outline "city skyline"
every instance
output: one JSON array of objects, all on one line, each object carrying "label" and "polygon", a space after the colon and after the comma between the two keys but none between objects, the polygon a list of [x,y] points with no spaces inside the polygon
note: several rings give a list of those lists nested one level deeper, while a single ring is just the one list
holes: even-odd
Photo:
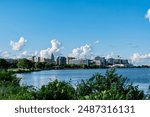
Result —
[{"label": "city skyline", "polygon": [[71,0],[73,1],[65,0],[44,0],[46,1],[38,0],[21,0],[23,1],[16,0],[10,1],[12,0],[2,0],[0,3],[0,12],[1,16],[0,23],[0,57],[8,58],[15,57],[21,58],[34,55],[42,57],[49,57],[53,52],[55,56],[63,55],[64,56],[73,56],[79,58],[94,58],[95,56],[114,57],[119,56],[126,59],[130,59],[135,64],[145,64],[150,65],[150,47],[149,49],[150,37],[149,33],[150,25],[150,5],[148,0],[143,1],[139,0],[128,0],[124,1],[120,0]]}]

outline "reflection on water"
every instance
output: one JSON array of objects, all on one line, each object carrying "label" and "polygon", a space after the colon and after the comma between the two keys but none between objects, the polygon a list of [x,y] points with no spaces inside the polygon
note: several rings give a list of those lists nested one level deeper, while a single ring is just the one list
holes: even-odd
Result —
[{"label": "reflection on water", "polygon": [[[63,81],[63,80],[68,81],[72,80],[71,81],[72,84],[75,84],[82,79],[88,79],[92,77],[95,73],[100,73],[104,75],[107,69],[83,69],[79,70],[80,69],[76,70],[48,70],[37,72],[27,73],[17,74],[17,76],[22,78],[21,83],[27,85],[32,85],[38,88],[39,88],[43,85],[47,84],[47,83],[56,79]],[[148,68],[139,68],[141,69],[133,68],[128,69],[122,68],[123,69],[119,68],[115,71],[119,74],[124,76],[122,77],[126,77],[130,80],[129,81],[134,83],[134,85],[139,85],[139,88],[145,91],[146,94],[148,87],[150,84],[150,69]]]}]

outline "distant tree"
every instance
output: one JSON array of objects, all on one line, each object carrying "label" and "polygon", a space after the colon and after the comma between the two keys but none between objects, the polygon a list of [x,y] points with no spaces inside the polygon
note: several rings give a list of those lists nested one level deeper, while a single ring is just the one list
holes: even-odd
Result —
[{"label": "distant tree", "polygon": [[31,61],[24,58],[25,59],[22,59],[18,60],[17,66],[19,67],[17,68],[30,69],[34,67],[34,63]]},{"label": "distant tree", "polygon": [[10,62],[10,68],[17,68],[17,65],[18,61],[17,60],[13,60],[11,64]]},{"label": "distant tree", "polygon": [[54,65],[49,63],[46,63],[45,65],[45,69],[52,69]]},{"label": "distant tree", "polygon": [[38,69],[44,69],[45,67],[45,63],[43,62],[39,62],[35,63],[35,68]]},{"label": "distant tree", "polygon": [[89,66],[92,68],[100,68],[100,66],[98,65],[93,64]]},{"label": "distant tree", "polygon": [[0,69],[7,69],[9,67],[9,63],[4,59],[0,58]]},{"label": "distant tree", "polygon": [[86,69],[84,68],[88,68],[88,66],[84,64],[81,64],[80,67],[81,68]]}]

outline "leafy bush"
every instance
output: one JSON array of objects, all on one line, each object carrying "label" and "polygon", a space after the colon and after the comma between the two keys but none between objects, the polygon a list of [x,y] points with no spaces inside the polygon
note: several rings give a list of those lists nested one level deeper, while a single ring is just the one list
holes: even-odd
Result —
[{"label": "leafy bush", "polygon": [[24,99],[35,99],[35,92],[34,88],[26,86],[20,86],[20,78],[17,78],[16,75],[15,75],[10,72],[4,71],[5,70],[1,71],[0,72],[0,99],[15,99],[17,100],[22,99],[26,100]]},{"label": "leafy bush", "polygon": [[77,92],[79,99],[104,99],[106,100],[111,99],[115,100],[120,99],[126,100],[125,99],[129,100],[133,100],[142,99],[144,98],[144,92],[139,90],[138,87],[139,86],[134,86],[131,84],[127,85],[127,79],[122,77],[121,75],[116,74],[114,69],[111,70],[106,72],[105,76],[102,75],[98,73],[91,78],[87,80],[82,80],[82,82],[77,85]]},{"label": "leafy bush", "polygon": [[75,99],[76,95],[75,97],[75,90],[69,82],[54,80],[56,81],[51,82],[47,85],[42,86],[42,88],[38,91],[37,96],[38,94],[38,99],[43,100],[64,100]]},{"label": "leafy bush", "polygon": [[9,63],[4,59],[0,58],[0,69],[7,69],[9,67]]},{"label": "leafy bush", "polygon": [[15,76],[17,75],[15,75],[10,72],[4,71],[6,70],[1,70],[0,73],[0,86],[3,86],[1,85],[5,86],[10,85],[15,86],[19,86],[20,80],[20,79]]}]

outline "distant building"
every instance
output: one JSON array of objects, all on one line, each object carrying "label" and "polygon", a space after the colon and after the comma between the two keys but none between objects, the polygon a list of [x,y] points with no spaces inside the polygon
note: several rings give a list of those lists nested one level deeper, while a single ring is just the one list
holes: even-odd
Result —
[{"label": "distant building", "polygon": [[34,60],[34,62],[40,62],[40,57],[35,57]]},{"label": "distant building", "polygon": [[101,57],[97,56],[97,58],[96,56],[94,61],[96,65],[102,66],[106,66],[107,65],[107,61],[106,61],[105,57]]},{"label": "distant building", "polygon": [[122,60],[122,64],[129,64],[128,60],[124,59]]},{"label": "distant building", "polygon": [[98,66],[102,65],[101,64],[100,60],[94,60],[94,64]]},{"label": "distant building", "polygon": [[34,62],[34,57],[36,56],[31,56],[33,57],[28,57],[27,59],[33,62]]},{"label": "distant building", "polygon": [[127,59],[116,58],[118,59],[110,58],[107,60],[108,66],[113,67],[133,67],[133,65],[131,63],[130,65]]},{"label": "distant building", "polygon": [[66,57],[63,57],[59,56],[56,61],[57,65],[65,65],[66,63]]},{"label": "distant building", "polygon": [[114,58],[111,58],[107,59],[108,66],[109,65],[114,65],[115,61],[115,59]]},{"label": "distant building", "polygon": [[51,62],[55,62],[54,54],[52,53],[50,58],[51,60]]},{"label": "distant building", "polygon": [[122,59],[114,59],[114,64],[122,64]]},{"label": "distant building", "polygon": [[81,65],[81,64],[89,66],[90,62],[90,60],[88,59],[72,59],[71,61],[70,59],[70,64]]},{"label": "distant building", "polygon": [[67,57],[66,64],[71,64],[71,61],[76,58],[74,57]]},{"label": "distant building", "polygon": [[102,58],[98,56],[97,57],[96,55],[95,60],[100,60]]},{"label": "distant building", "polygon": [[55,64],[55,61],[51,60],[53,59],[45,58],[41,58],[40,56],[39,60],[40,58],[40,62],[45,62],[51,64]]},{"label": "distant building", "polygon": [[34,56],[28,58],[28,60],[35,62],[44,62],[52,64],[55,64],[55,59],[53,53],[52,53],[50,57],[51,58],[45,58]]}]

